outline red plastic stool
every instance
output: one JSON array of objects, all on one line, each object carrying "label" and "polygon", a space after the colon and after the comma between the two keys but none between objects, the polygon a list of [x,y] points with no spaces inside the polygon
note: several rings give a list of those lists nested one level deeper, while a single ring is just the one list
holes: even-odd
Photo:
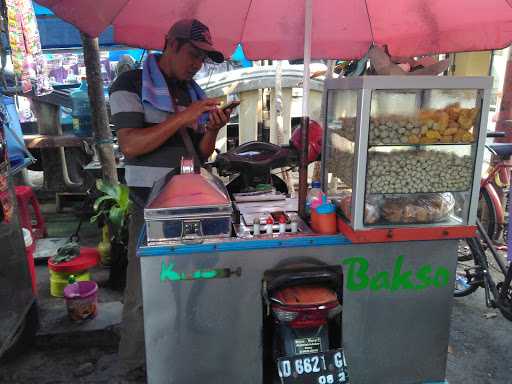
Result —
[{"label": "red plastic stool", "polygon": [[[18,205],[19,215],[21,223],[21,226],[30,230],[34,239],[39,239],[47,236],[47,231],[44,219],[41,213],[38,201],[31,187],[27,186],[16,186],[15,191]],[[32,223],[32,217],[28,206],[31,205],[35,215],[36,223],[34,226]]]}]

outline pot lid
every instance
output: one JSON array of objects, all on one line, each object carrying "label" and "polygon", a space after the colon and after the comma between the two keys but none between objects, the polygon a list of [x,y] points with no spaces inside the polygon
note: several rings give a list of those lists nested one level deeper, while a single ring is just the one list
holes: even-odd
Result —
[{"label": "pot lid", "polygon": [[230,204],[228,196],[214,184],[214,182],[204,177],[204,174],[181,174],[179,175],[174,175],[155,198],[148,206],[149,209],[174,208],[196,207],[205,206],[216,206]]}]

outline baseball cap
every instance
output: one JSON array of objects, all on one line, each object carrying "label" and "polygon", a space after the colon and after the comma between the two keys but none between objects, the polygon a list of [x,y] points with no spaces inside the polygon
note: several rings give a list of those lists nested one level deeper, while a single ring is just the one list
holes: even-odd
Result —
[{"label": "baseball cap", "polygon": [[206,52],[210,59],[218,63],[222,63],[224,60],[224,55],[214,47],[212,41],[209,29],[207,26],[196,19],[182,19],[173,24],[167,34],[165,39],[184,39],[196,47]]}]

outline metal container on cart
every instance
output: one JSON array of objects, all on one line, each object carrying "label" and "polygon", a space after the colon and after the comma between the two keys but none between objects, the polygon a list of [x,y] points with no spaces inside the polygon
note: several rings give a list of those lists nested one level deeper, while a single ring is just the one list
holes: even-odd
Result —
[{"label": "metal container on cart", "polygon": [[354,242],[363,242],[458,238],[474,236],[479,192],[479,186],[486,132],[487,116],[492,79],[487,77],[394,76],[369,76],[357,78],[331,79],[326,81],[326,104],[322,176],[324,189],[338,204],[341,219],[338,223],[341,231]]},{"label": "metal container on cart", "polygon": [[201,170],[201,173],[188,173],[176,175],[163,179],[154,186],[147,206],[144,211],[147,230],[147,239],[149,243],[156,243],[160,241],[201,242],[206,239],[229,237],[231,233],[232,218],[233,210],[228,194],[222,182],[205,170]]}]

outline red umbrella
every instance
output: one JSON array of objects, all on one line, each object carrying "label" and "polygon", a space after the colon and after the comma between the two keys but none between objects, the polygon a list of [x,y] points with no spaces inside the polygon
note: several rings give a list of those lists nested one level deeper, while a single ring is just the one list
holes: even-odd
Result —
[{"label": "red umbrella", "polygon": [[311,58],[358,58],[363,56],[372,44],[387,45],[389,52],[396,56],[413,56],[435,53],[496,49],[508,46],[512,40],[512,0],[314,0],[176,0],[37,0],[40,4],[53,10],[56,15],[70,22],[92,37],[97,37],[108,25],[113,25],[115,40],[120,43],[153,49],[162,49],[166,32],[175,21],[182,18],[197,18],[209,26],[216,46],[227,55],[231,54],[238,43],[242,43],[246,56],[250,59],[290,59],[304,57],[303,109],[302,142],[299,195],[299,210],[304,207],[307,186],[308,110],[309,86],[309,63]]},{"label": "red umbrella", "polygon": [[[501,48],[510,44],[512,40],[512,0],[507,0],[314,0],[312,12],[312,58],[357,58],[363,56],[372,42],[381,45],[386,44],[391,54],[399,56],[413,56],[431,53],[483,50]],[[128,45],[154,49],[162,49],[165,33],[173,22],[181,18],[197,18],[209,26],[215,42],[225,54],[231,54],[238,43],[242,43],[247,57],[251,59],[290,59],[303,57],[303,45],[305,33],[305,0],[180,0],[37,0],[41,5],[49,7],[56,15],[70,22],[91,36],[96,38],[108,25],[113,25],[115,40]]]}]

